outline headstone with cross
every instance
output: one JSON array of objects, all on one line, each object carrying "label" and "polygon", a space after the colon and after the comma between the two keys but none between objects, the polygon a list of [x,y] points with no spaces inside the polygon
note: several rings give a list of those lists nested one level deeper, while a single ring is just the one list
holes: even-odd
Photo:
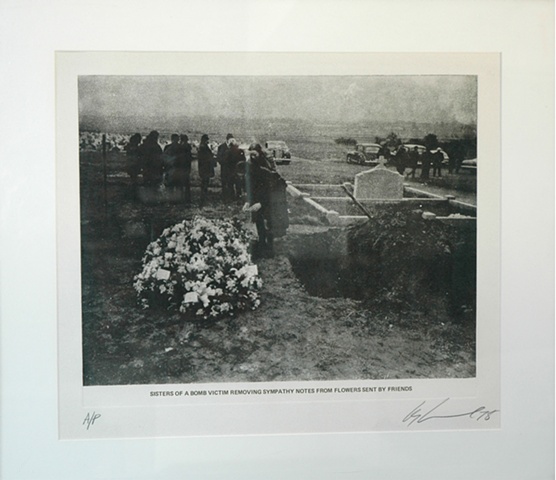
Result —
[{"label": "headstone with cross", "polygon": [[360,173],[355,176],[354,195],[356,199],[373,199],[377,200],[386,199],[403,199],[403,185],[404,177],[397,172],[387,169],[385,165],[386,160],[382,155],[378,161],[379,165],[374,168]]},{"label": "headstone with cross", "polygon": [[387,159],[382,155],[380,155],[377,161],[378,163],[378,167],[381,167],[386,168]]}]

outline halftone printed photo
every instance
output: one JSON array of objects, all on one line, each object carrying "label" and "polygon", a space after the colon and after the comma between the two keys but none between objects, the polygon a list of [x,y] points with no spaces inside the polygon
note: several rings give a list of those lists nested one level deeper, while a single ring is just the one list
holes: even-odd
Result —
[{"label": "halftone printed photo", "polygon": [[396,76],[198,76],[80,76],[78,80],[82,308],[84,385],[97,385],[435,378],[474,378],[476,358],[477,76],[400,75]]},{"label": "halftone printed photo", "polygon": [[[75,393],[83,391],[82,406],[187,409],[195,406],[220,416],[229,403],[243,415],[279,404],[287,410],[300,401],[308,412],[339,408],[345,402],[357,404],[339,423],[331,420],[318,428],[308,419],[300,431],[371,429],[369,424],[353,427],[366,407],[385,422],[380,429],[443,428],[494,428],[498,423],[498,309],[479,287],[489,279],[495,293],[499,281],[496,255],[480,266],[477,255],[497,248],[498,201],[485,204],[479,187],[490,181],[489,196],[498,192],[498,105],[481,102],[480,94],[500,95],[496,77],[498,57],[493,55],[232,54],[174,54],[175,69],[157,71],[158,54],[88,54],[92,61],[83,69],[76,60],[80,54],[59,54],[60,82],[74,81],[67,108],[59,107],[62,181],[71,183],[72,193],[58,211],[69,221],[78,255],[67,278],[77,295],[71,320],[62,314],[61,344],[80,353],[64,384]],[[232,427],[200,422],[182,434],[236,433]],[[243,425],[238,433],[280,433],[267,423]],[[389,400],[384,414],[376,410],[377,400]],[[485,396],[493,402],[469,401],[464,397]],[[60,369],[64,372],[70,357],[62,354]],[[296,432],[293,419],[282,428]],[[115,74],[109,67],[120,62]]]}]

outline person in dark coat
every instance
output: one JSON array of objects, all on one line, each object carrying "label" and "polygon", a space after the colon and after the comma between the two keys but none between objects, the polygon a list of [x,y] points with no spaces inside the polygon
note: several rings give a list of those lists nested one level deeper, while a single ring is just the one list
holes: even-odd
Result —
[{"label": "person in dark coat", "polygon": [[409,156],[405,147],[401,145],[396,153],[395,159],[395,163],[397,171],[400,175],[404,175],[405,170],[409,163]]},{"label": "person in dark coat", "polygon": [[432,153],[433,175],[434,176],[442,177],[441,173],[442,163],[444,159],[441,149],[438,149],[436,152]]},{"label": "person in dark coat", "polygon": [[286,183],[282,178],[272,167],[260,145],[257,144],[246,165],[245,181],[246,185],[247,201],[243,209],[252,212],[252,219],[256,225],[258,237],[257,254],[263,256],[272,257],[274,253],[274,238],[285,236],[289,223],[286,199]]},{"label": "person in dark coat", "polygon": [[165,146],[163,150],[164,174],[164,183],[168,186],[172,186],[172,178],[174,173],[175,165],[175,161],[179,153],[180,146],[179,143],[179,134],[171,134],[171,143]]},{"label": "person in dark coat", "polygon": [[224,200],[229,200],[231,197],[231,192],[228,190],[230,173],[228,169],[226,164],[226,160],[229,149],[229,145],[230,141],[234,138],[232,134],[228,133],[226,137],[226,141],[220,144],[218,147],[216,156],[217,162],[220,166],[221,176],[222,192],[222,196]]},{"label": "person in dark coat", "polygon": [[172,166],[168,173],[168,186],[179,191],[181,196],[181,200],[189,204],[191,202],[190,187],[190,178],[192,154],[187,135],[176,136],[172,135],[172,144],[167,145],[164,152],[171,160]]},{"label": "person in dark coat", "polygon": [[429,179],[429,175],[432,161],[432,153],[427,149],[426,149],[421,156],[421,164],[422,162],[421,174],[420,178],[425,179]]},{"label": "person in dark coat", "polygon": [[139,155],[139,146],[141,142],[141,134],[136,133],[130,137],[128,144],[124,147],[126,154],[126,170],[131,179],[132,194],[135,194],[136,188],[138,184],[138,176],[141,172],[142,168],[141,167]]},{"label": "person in dark coat", "polygon": [[213,153],[208,144],[209,138],[207,134],[203,134],[200,143],[197,154],[198,162],[198,170],[201,181],[201,196],[200,200],[201,206],[205,205],[207,199],[209,183],[210,183],[210,178],[214,177],[214,167],[213,163],[214,159]]},{"label": "person in dark coat", "polygon": [[408,165],[411,170],[410,171],[407,176],[412,176],[410,177],[415,178],[416,168],[417,170],[418,162],[420,157],[418,148],[416,145],[410,153],[409,151],[409,163]]},{"label": "person in dark coat", "polygon": [[174,160],[177,155],[178,155],[180,146],[179,141],[179,135],[177,134],[172,134],[171,137],[171,143],[165,146],[163,152],[170,157],[172,157],[172,165]]},{"label": "person in dark coat", "polygon": [[226,200],[240,199],[242,195],[242,182],[237,173],[238,164],[246,162],[244,151],[240,149],[237,141],[232,137],[229,142],[229,147],[225,155],[223,166],[227,172],[225,182],[225,190],[227,194]]},{"label": "person in dark coat", "polygon": [[164,165],[162,157],[162,149],[158,143],[159,133],[156,131],[151,131],[140,146],[138,151],[143,165],[143,177],[145,186],[154,187],[161,185],[163,179],[164,169]]},{"label": "person in dark coat", "polygon": [[175,186],[181,189],[182,193],[182,199],[189,205],[191,201],[190,179],[192,158],[192,148],[189,142],[188,136],[184,134],[180,138],[180,148],[178,157],[176,158],[175,169],[175,176],[173,180]]}]

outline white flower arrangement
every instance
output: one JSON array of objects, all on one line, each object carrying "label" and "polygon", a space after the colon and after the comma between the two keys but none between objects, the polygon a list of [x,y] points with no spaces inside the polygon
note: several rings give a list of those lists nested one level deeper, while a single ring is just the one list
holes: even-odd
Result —
[{"label": "white flower arrangement", "polygon": [[262,283],[256,265],[252,263],[249,251],[249,235],[237,220],[211,220],[198,216],[190,221],[184,221],[164,230],[159,238],[148,246],[142,260],[143,268],[142,272],[134,277],[134,285],[139,301],[144,308],[149,308],[156,302],[203,319],[231,316],[243,310],[257,308],[260,304],[259,293]]}]

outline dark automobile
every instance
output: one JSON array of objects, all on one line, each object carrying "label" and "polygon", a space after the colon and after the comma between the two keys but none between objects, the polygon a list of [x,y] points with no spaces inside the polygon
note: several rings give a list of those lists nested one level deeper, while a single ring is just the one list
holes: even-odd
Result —
[{"label": "dark automobile", "polygon": [[462,161],[461,166],[460,168],[465,171],[476,174],[477,170],[477,160],[476,158],[474,159],[470,159]]},{"label": "dark automobile", "polygon": [[426,151],[426,147],[422,145],[416,144],[404,144],[404,146],[408,153],[409,152],[414,151],[415,147],[417,147],[417,152],[418,150],[419,155],[421,155]]},{"label": "dark automobile", "polygon": [[[403,144],[408,153],[414,151],[415,147],[417,147],[418,152],[420,156],[426,151],[426,147],[422,145],[416,144]],[[441,148],[437,148],[433,150],[430,151],[433,153],[439,151],[442,153],[443,157],[442,165],[447,166],[449,163],[449,157],[447,153],[442,149]],[[418,166],[421,166],[421,160],[418,161]]]},{"label": "dark automobile", "polygon": [[347,152],[346,159],[347,163],[355,163],[363,165],[378,165],[378,160],[381,147],[379,144],[373,143],[358,143],[355,147],[355,149]]},{"label": "dark automobile", "polygon": [[273,158],[276,164],[283,164],[288,165],[291,161],[291,153],[287,145],[284,141],[278,140],[270,141],[265,142],[265,149],[267,154],[269,158]]}]

